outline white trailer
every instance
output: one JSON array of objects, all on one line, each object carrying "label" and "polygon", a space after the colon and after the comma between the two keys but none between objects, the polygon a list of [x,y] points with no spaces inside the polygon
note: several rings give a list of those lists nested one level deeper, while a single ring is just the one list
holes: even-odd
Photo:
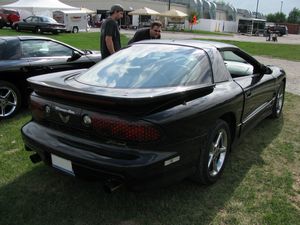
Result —
[{"label": "white trailer", "polygon": [[54,11],[53,13],[53,17],[57,22],[62,23],[66,25],[66,31],[69,32],[77,33],[80,31],[87,31],[89,30],[87,14],[86,12],[79,10],[65,10],[61,11]]}]

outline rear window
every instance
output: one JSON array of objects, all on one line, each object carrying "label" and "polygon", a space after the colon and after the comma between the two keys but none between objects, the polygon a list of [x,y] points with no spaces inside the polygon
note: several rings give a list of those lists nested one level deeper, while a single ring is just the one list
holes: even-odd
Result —
[{"label": "rear window", "polygon": [[20,58],[21,56],[20,47],[20,43],[18,39],[17,39],[11,38],[13,39],[6,39],[8,40],[0,39],[0,50],[1,48],[0,55],[0,59],[3,60],[15,60]]},{"label": "rear window", "polygon": [[211,66],[207,55],[203,50],[190,47],[156,44],[158,45],[138,44],[122,50],[105,59],[90,69],[85,73],[76,78],[79,82],[92,85],[109,88],[155,88],[181,86],[188,86],[206,84],[212,84],[212,77]]}]

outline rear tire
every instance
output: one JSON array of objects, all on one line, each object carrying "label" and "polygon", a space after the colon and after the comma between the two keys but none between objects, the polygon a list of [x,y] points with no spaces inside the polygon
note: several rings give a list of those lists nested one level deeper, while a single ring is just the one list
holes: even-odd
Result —
[{"label": "rear tire", "polygon": [[280,85],[277,91],[275,101],[273,106],[272,111],[271,117],[274,118],[279,118],[281,116],[284,103],[285,89],[285,82],[283,81]]},{"label": "rear tire", "polygon": [[198,164],[197,170],[192,179],[198,183],[205,184],[212,184],[216,182],[221,175],[223,171],[227,157],[229,153],[231,145],[231,135],[229,125],[223,120],[218,119],[212,127],[208,136],[208,141],[206,145],[202,147]]},{"label": "rear tire", "polygon": [[21,96],[20,92],[16,86],[9,82],[4,81],[0,81],[0,118],[9,118],[16,114],[19,109],[20,109],[21,105]]},{"label": "rear tire", "polygon": [[34,33],[39,33],[37,34],[42,33],[41,30],[41,28],[39,27],[35,27]]}]

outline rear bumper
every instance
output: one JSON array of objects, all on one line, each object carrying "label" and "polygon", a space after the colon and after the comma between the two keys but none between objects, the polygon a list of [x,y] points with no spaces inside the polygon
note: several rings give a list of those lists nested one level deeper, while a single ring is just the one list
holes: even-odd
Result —
[{"label": "rear bumper", "polygon": [[[181,180],[194,172],[196,168],[197,156],[193,155],[189,148],[195,148],[195,143],[185,143],[181,146],[176,143],[176,151],[149,151],[116,146],[104,144],[85,139],[53,130],[32,121],[23,126],[21,132],[26,148],[37,152],[41,158],[47,165],[52,166],[51,155],[52,154],[71,161],[75,176],[83,176],[96,177],[102,179],[114,178],[121,181],[130,186],[139,189],[150,188],[159,185],[166,185]],[[179,161],[166,165],[166,161],[177,157],[181,157]],[[182,152],[190,152],[190,156],[186,155]],[[180,148],[185,148],[181,153]],[[197,148],[199,151],[199,144]]]}]

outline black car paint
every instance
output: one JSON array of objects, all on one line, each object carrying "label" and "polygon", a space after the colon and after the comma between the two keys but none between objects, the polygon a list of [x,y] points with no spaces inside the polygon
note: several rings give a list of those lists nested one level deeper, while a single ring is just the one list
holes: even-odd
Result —
[{"label": "black car paint", "polygon": [[[10,83],[16,86],[21,93],[22,101],[23,104],[26,104],[25,98],[31,91],[27,82],[26,79],[30,77],[47,73],[51,73],[68,70],[86,68],[90,67],[100,61],[101,57],[100,53],[94,54],[91,52],[85,52],[63,43],[49,38],[30,36],[8,37],[2,36],[4,37],[0,37],[0,45],[1,49],[0,54],[0,81],[5,81]],[[50,41],[61,45],[71,49],[75,52],[81,56],[76,60],[70,60],[71,56],[63,56],[41,57],[25,57],[21,54],[23,54],[20,42],[34,40]]]},{"label": "black car paint", "polygon": [[[272,72],[268,74],[262,74],[263,66],[257,62],[256,73],[251,76],[237,78],[224,82],[219,82],[210,87],[212,91],[202,92],[183,91],[176,94],[182,97],[174,104],[167,104],[171,101],[155,101],[169,91],[161,92],[150,91],[152,101],[157,104],[154,111],[152,107],[145,107],[137,113],[126,109],[136,105],[140,96],[140,90],[125,90],[127,96],[122,98],[117,90],[109,94],[103,91],[98,97],[97,93],[101,93],[96,87],[85,88],[80,84],[76,87],[65,83],[66,77],[69,83],[76,74],[65,72],[58,74],[56,78],[47,75],[30,80],[35,92],[32,96],[33,101],[40,101],[42,105],[50,105],[53,110],[57,106],[66,109],[71,109],[76,112],[72,122],[68,126],[59,119],[47,118],[43,121],[39,121],[35,115],[34,120],[25,125],[22,129],[23,138],[26,146],[39,154],[44,161],[51,165],[50,153],[55,154],[64,158],[71,160],[75,167],[75,173],[79,174],[87,168],[89,172],[96,171],[98,175],[112,176],[125,181],[129,185],[148,187],[153,185],[156,181],[163,183],[170,181],[179,180],[195,172],[202,148],[207,147],[208,135],[212,126],[217,119],[222,119],[229,124],[234,145],[240,137],[261,120],[271,114],[277,89],[285,78],[285,73],[274,67],[270,67]],[[82,116],[94,113],[105,114],[130,121],[143,120],[160,127],[162,135],[161,139],[155,142],[145,143],[128,142],[104,137],[88,127],[84,126],[81,122]],[[180,161],[165,167],[164,161],[180,155]],[[58,96],[64,96],[64,101]],[[222,47],[218,46],[221,52]]]}]

